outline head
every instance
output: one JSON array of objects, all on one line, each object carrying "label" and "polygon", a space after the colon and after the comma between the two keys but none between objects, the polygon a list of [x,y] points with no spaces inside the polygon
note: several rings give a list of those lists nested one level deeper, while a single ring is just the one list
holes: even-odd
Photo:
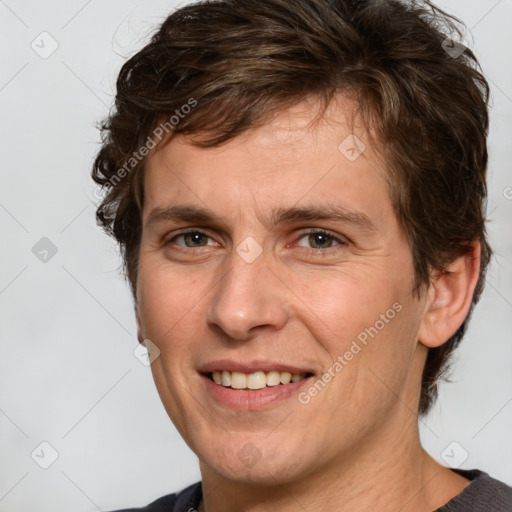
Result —
[{"label": "head", "polygon": [[[396,402],[387,385],[424,415],[435,401],[438,382],[447,370],[450,356],[463,336],[474,304],[478,301],[491,252],[485,234],[488,86],[470,49],[455,57],[445,50],[444,38],[459,32],[454,20],[428,2],[319,0],[232,0],[187,5],[166,18],[148,45],[125,63],[118,77],[115,108],[103,125],[103,145],[94,163],[93,178],[106,192],[96,214],[100,225],[119,242],[137,313],[140,340],[150,338],[162,355],[151,365],[159,393],[173,421],[191,447],[213,464],[234,445],[250,438],[268,454],[286,439],[295,424],[299,441],[308,425],[315,425],[320,436],[304,452],[302,461],[313,460],[322,442],[337,442],[344,450],[395,413]],[[224,413],[199,399],[210,360],[223,359],[291,361],[313,374],[313,383],[331,371],[328,385],[306,395],[298,413],[280,423],[278,411],[268,410],[254,426],[255,410],[243,419],[227,414],[218,425],[214,416]],[[330,440],[329,422],[346,426],[346,441]],[[353,355],[341,369],[334,363],[349,350]],[[278,423],[283,433],[261,440]],[[325,214],[328,208],[344,214],[335,218]],[[374,394],[376,379],[387,384]],[[243,252],[256,256],[249,263]]]}]

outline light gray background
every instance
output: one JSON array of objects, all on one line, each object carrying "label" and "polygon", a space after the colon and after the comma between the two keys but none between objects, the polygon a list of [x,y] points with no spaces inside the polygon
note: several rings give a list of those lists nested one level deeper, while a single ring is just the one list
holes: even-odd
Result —
[{"label": "light gray background", "polygon": [[[144,44],[153,29],[177,3],[168,1],[22,1],[0,1],[1,73],[0,77],[2,185],[0,191],[1,250],[0,301],[2,344],[0,358],[0,512],[94,511],[145,504],[161,495],[178,490],[200,478],[197,461],[176,432],[159,401],[149,370],[133,355],[137,342],[131,296],[118,271],[120,261],[116,245],[95,226],[93,186],[88,174],[100,139],[94,124],[107,113],[113,99],[115,78],[124,60]],[[475,51],[492,86],[489,199],[489,234],[496,254],[489,274],[488,285],[458,355],[452,384],[442,385],[439,403],[421,427],[424,444],[436,459],[459,463],[468,454],[461,468],[479,468],[512,485],[512,224],[512,143],[511,0],[451,0],[438,3],[459,17],[470,27]],[[48,237],[59,251],[44,264],[31,251],[41,237]],[[47,31],[60,46],[45,60],[30,47],[33,40],[39,52],[50,51],[52,41],[40,32]],[[52,451],[42,443],[46,440],[58,453],[58,459],[47,469],[40,468],[31,455],[40,463],[51,462]]]}]

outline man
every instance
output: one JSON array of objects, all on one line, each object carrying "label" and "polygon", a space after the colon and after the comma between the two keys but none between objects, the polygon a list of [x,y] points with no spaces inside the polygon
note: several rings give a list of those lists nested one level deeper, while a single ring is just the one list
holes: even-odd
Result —
[{"label": "man", "polygon": [[169,416],[200,462],[201,481],[178,493],[165,496],[142,510],[225,512],[238,511],[512,511],[512,489],[481,471],[454,471],[439,464],[421,448],[417,417],[429,411],[448,358],[463,336],[473,305],[478,301],[491,251],[486,239],[484,218],[487,162],[488,86],[471,51],[446,37],[457,29],[451,18],[428,2],[321,0],[222,0],[185,6],[167,18],[149,44],[123,66],[117,82],[116,109],[103,126],[105,138],[94,165],[93,177],[107,192],[97,212],[98,222],[119,241],[135,302],[139,341],[148,347],[155,384]]}]

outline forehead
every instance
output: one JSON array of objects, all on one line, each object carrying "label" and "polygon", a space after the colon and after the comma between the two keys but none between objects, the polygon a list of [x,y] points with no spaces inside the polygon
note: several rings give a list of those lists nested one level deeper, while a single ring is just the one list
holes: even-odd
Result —
[{"label": "forehead", "polygon": [[292,206],[302,202],[306,204],[338,203],[348,209],[368,209],[370,214],[379,215],[390,209],[386,178],[385,163],[374,148],[362,119],[355,111],[355,104],[347,98],[341,97],[332,102],[321,117],[317,117],[319,102],[305,101],[281,112],[263,125],[248,130],[221,146],[210,148],[199,148],[192,143],[192,137],[178,135],[148,158],[145,167],[145,196],[143,217],[146,221],[151,209],[184,200],[218,211],[237,209],[239,214],[252,206],[260,210]]}]

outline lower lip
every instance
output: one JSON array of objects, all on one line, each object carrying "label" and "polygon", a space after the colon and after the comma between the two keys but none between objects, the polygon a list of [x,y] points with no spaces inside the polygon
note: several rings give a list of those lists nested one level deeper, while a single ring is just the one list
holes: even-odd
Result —
[{"label": "lower lip", "polygon": [[298,382],[286,384],[287,385],[280,384],[276,386],[267,387],[257,390],[239,390],[217,384],[211,380],[207,375],[201,375],[207,390],[213,399],[223,405],[234,409],[245,410],[259,410],[273,407],[271,406],[298,394],[299,389],[304,386],[309,385],[312,376],[305,378]]}]

